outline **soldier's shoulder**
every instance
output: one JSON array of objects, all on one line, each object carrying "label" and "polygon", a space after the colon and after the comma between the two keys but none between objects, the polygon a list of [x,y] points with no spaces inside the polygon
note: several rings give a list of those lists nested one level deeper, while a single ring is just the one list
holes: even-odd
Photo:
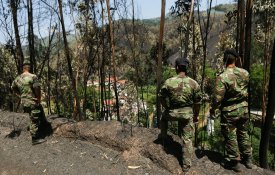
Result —
[{"label": "soldier's shoulder", "polygon": [[240,73],[245,75],[249,75],[249,72],[246,70],[242,68],[236,67],[236,70],[240,72]]},{"label": "soldier's shoulder", "polygon": [[26,77],[34,79],[37,79],[37,76],[36,75],[31,73],[29,73],[25,74]]},{"label": "soldier's shoulder", "polygon": [[180,80],[177,76],[173,76],[175,77],[172,77],[168,79],[165,81],[165,85],[169,86],[173,86],[179,83],[180,81]]},{"label": "soldier's shoulder", "polygon": [[176,76],[174,76],[169,78],[165,81],[167,82],[176,81],[178,80],[178,77]]},{"label": "soldier's shoulder", "polygon": [[34,77],[37,77],[37,75],[30,73],[29,72],[30,76]]},{"label": "soldier's shoulder", "polygon": [[216,84],[219,82],[225,83],[225,81],[227,78],[229,74],[229,73],[225,71],[221,73],[222,74],[217,75],[215,82],[216,80]]},{"label": "soldier's shoulder", "polygon": [[191,87],[196,88],[199,86],[198,82],[190,77],[187,77],[188,81],[191,86]]},{"label": "soldier's shoulder", "polygon": [[230,73],[228,72],[226,70],[222,72],[218,75],[217,74],[217,79],[222,79],[228,75]]},{"label": "soldier's shoulder", "polygon": [[22,74],[19,75],[17,75],[14,80],[15,81],[19,79],[19,77],[20,79]]},{"label": "soldier's shoulder", "polygon": [[22,73],[16,77],[14,81],[21,81],[25,79],[26,75],[27,74]]},{"label": "soldier's shoulder", "polygon": [[190,77],[187,77],[187,78],[190,83],[194,83],[198,84],[198,82]]},{"label": "soldier's shoulder", "polygon": [[12,86],[17,85],[18,81],[21,79],[21,75],[19,75],[14,78],[16,79],[14,79],[12,84],[14,85]]}]

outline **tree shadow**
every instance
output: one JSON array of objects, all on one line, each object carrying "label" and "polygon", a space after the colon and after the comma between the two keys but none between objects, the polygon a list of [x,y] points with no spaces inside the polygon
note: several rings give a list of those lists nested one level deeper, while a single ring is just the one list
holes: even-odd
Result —
[{"label": "tree shadow", "polygon": [[177,158],[178,161],[181,166],[183,166],[183,158],[182,145],[176,141],[173,140],[172,136],[170,136],[168,135],[166,139],[159,138],[154,141],[155,144],[161,144],[163,147],[164,151],[168,154],[172,155]]},{"label": "tree shadow", "polygon": [[40,120],[40,122],[38,128],[38,137],[43,139],[48,136],[52,135],[53,131],[53,129],[50,122],[47,119],[44,112],[42,105],[39,105],[39,108],[42,113]]},{"label": "tree shadow", "polygon": [[45,119],[46,120],[42,120],[38,128],[39,138],[43,138],[43,139],[48,136],[52,135],[53,131],[53,129],[50,122],[49,122]]},{"label": "tree shadow", "polygon": [[207,156],[208,159],[212,162],[214,162],[220,164],[224,161],[224,158],[222,154],[218,152],[209,150],[204,150],[198,149],[194,151],[196,152],[195,153],[198,159],[203,158],[201,157]]},{"label": "tree shadow", "polygon": [[21,129],[15,129],[13,130],[8,134],[4,137],[6,138],[10,138],[13,139],[19,137],[21,133]]}]

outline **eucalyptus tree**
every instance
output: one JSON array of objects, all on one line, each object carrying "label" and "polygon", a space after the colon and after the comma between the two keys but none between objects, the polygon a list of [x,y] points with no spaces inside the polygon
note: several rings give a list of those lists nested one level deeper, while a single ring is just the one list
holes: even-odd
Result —
[{"label": "eucalyptus tree", "polygon": [[274,33],[275,27],[274,28],[275,12],[274,7],[275,7],[274,3],[270,0],[260,1],[258,0],[254,2],[253,11],[255,15],[255,29],[256,27],[255,36],[255,43],[256,43],[263,47],[263,56],[264,57],[260,58],[253,59],[253,62],[262,63],[263,63],[264,67],[264,72],[262,86],[262,119],[264,123],[265,117],[266,109],[268,78],[268,73],[267,71],[271,56],[271,48],[272,38],[274,37]]},{"label": "eucalyptus tree", "polygon": [[165,18],[165,14],[166,0],[162,0],[161,6],[161,10],[160,27],[159,37],[158,46],[158,51],[157,68],[157,80],[156,97],[157,95],[156,101],[157,119],[157,124],[159,128],[160,126],[160,121],[161,111],[161,107],[160,100],[158,95],[160,91],[161,87],[162,77],[162,56],[163,50],[162,52],[163,46],[163,40],[164,30]]},{"label": "eucalyptus tree", "polygon": [[[126,72],[126,76],[129,80],[134,82],[136,94],[135,100],[137,104],[137,123],[140,123],[141,112],[143,107],[144,114],[147,116],[147,112],[145,106],[143,95],[144,91],[144,86],[148,81],[147,75],[153,77],[152,73],[148,75],[148,73],[144,70],[149,66],[145,64],[145,61],[148,51],[145,47],[149,45],[148,36],[148,30],[142,20],[138,20],[138,14],[136,11],[136,5],[133,0],[130,3],[126,0],[117,1],[116,9],[117,7],[117,13],[119,20],[117,20],[115,27],[118,32],[115,39],[117,43],[117,47],[119,50],[119,62],[124,63],[120,67],[124,69],[123,71]],[[130,58],[132,59],[126,59],[126,57]],[[137,35],[141,33],[143,35]],[[141,95],[141,101],[140,98],[140,93]]]},{"label": "eucalyptus tree", "polygon": [[119,103],[117,87],[117,79],[116,74],[117,70],[115,54],[115,48],[114,35],[113,24],[113,20],[111,14],[110,1],[108,0],[106,0],[107,12],[108,16],[109,28],[109,33],[110,41],[111,51],[112,65],[113,69],[114,85],[114,89],[116,101],[116,106],[117,120],[120,121],[119,107]]},{"label": "eucalyptus tree", "polygon": [[[271,121],[270,120],[271,113],[267,119],[267,99],[270,100],[274,97],[270,96],[267,97],[267,94],[271,94],[274,92],[267,92],[272,90],[269,86],[269,89],[268,89],[268,65],[270,65],[272,42],[274,42],[275,32],[275,27],[274,23],[275,19],[275,3],[271,0],[266,0],[262,1],[258,0],[255,0],[253,10],[255,14],[256,31],[255,34],[255,43],[260,43],[263,48],[263,54],[262,59],[259,58],[260,62],[264,65],[263,69],[264,69],[262,89],[263,89],[262,94],[262,128],[260,148],[259,154],[260,162],[261,167],[266,168],[268,167],[267,155],[267,151],[269,146],[269,138],[272,125],[267,123]],[[270,68],[270,76],[272,76],[274,72]],[[273,58],[274,56],[274,43],[273,44]],[[273,87],[271,82],[269,82],[269,85]],[[272,109],[268,109],[268,111],[272,111]],[[273,80],[272,77],[270,77],[270,80]],[[274,60],[273,63],[274,65]],[[271,67],[272,68],[275,66]]]},{"label": "eucalyptus tree", "polygon": [[[186,0],[179,0],[177,1],[176,1],[174,6],[172,6],[171,11],[172,16],[176,16],[175,17],[179,23],[177,30],[179,34],[180,56],[189,58],[190,62],[191,62],[190,67],[193,79],[197,80],[197,81],[201,79],[201,74],[200,76],[202,62],[200,58],[202,57],[202,49],[203,43],[201,33],[202,28],[201,23],[201,15],[199,7],[200,7],[200,1]],[[194,14],[194,10],[196,6],[198,9],[198,14],[196,15]]]},{"label": "eucalyptus tree", "polygon": [[71,81],[71,87],[73,91],[74,101],[74,108],[73,117],[78,120],[81,120],[82,118],[82,117],[79,98],[76,85],[76,81],[74,76],[72,66],[72,62],[70,50],[67,38],[66,30],[64,21],[63,12],[63,5],[62,0],[58,0],[58,4],[59,10],[60,20],[62,31],[65,52],[65,56],[67,61],[68,68],[70,81]]},{"label": "eucalyptus tree", "polygon": [[267,155],[268,153],[269,144],[270,138],[271,133],[274,119],[275,107],[275,61],[275,40],[274,38],[273,46],[273,50],[272,59],[270,65],[270,75],[269,82],[268,97],[267,113],[265,119],[265,120],[262,125],[263,125],[262,130],[260,145],[259,155],[260,161],[260,166],[263,168],[269,168]]},{"label": "eucalyptus tree", "polygon": [[16,57],[18,73],[21,73],[22,71],[21,67],[22,67],[24,59],[24,57],[22,47],[20,35],[18,20],[18,13],[20,4],[20,0],[10,0],[9,2],[11,13],[12,11],[13,26],[15,35],[16,51]]},{"label": "eucalyptus tree", "polygon": [[[82,101],[82,109],[83,113],[87,118],[86,113],[88,101],[88,95],[87,90],[88,80],[95,75],[97,63],[96,57],[98,56],[100,44],[99,37],[99,30],[97,18],[98,18],[99,14],[97,11],[98,10],[97,1],[84,1],[80,0],[78,1],[74,1],[69,3],[71,20],[75,27],[75,39],[74,43],[72,47],[74,60],[74,68],[76,71],[76,85],[79,92],[78,92]],[[95,114],[97,109],[95,108],[96,104],[93,104],[94,108],[90,110]],[[92,101],[95,102],[95,99]]]},{"label": "eucalyptus tree", "polygon": [[31,0],[27,0],[27,8],[28,24],[28,42],[29,48],[30,64],[30,68],[31,72],[37,73],[36,67],[35,52],[34,34],[33,13],[33,1]]}]

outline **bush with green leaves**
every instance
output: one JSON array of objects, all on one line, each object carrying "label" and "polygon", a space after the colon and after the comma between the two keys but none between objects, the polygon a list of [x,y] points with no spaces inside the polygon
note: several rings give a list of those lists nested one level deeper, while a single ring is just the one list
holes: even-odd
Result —
[{"label": "bush with green leaves", "polygon": [[[263,64],[254,64],[251,66],[250,79],[250,84],[251,102],[251,106],[254,108],[260,109],[262,105],[263,88],[264,74],[264,68]],[[267,72],[268,76],[269,74],[269,69]]]}]

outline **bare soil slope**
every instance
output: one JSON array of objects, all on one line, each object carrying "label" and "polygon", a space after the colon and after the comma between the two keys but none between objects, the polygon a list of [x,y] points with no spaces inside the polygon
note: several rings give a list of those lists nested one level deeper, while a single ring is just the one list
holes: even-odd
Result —
[{"label": "bare soil slope", "polygon": [[[49,118],[53,128],[53,135],[47,138],[47,142],[39,145],[32,146],[30,136],[27,130],[28,116],[23,114],[0,111],[0,175],[15,175],[19,174],[34,175],[40,174],[59,175],[65,174],[74,175],[76,174],[81,175],[137,174],[141,174],[145,175],[154,174],[166,175],[171,174],[183,174],[181,170],[182,158],[181,143],[179,138],[172,134],[168,141],[163,142],[156,138],[159,133],[159,129],[149,129],[125,125],[123,128],[120,123],[115,121],[107,122],[93,122],[89,121],[79,122],[75,122],[53,116]],[[197,150],[194,160],[194,165],[188,173],[202,175],[207,174],[215,174],[219,175],[230,174],[235,174],[234,172],[223,168],[220,164],[222,157],[220,154],[206,150],[202,151]],[[256,166],[253,170],[248,170],[243,166],[243,172],[239,174],[261,175],[262,174],[273,174]]]}]

